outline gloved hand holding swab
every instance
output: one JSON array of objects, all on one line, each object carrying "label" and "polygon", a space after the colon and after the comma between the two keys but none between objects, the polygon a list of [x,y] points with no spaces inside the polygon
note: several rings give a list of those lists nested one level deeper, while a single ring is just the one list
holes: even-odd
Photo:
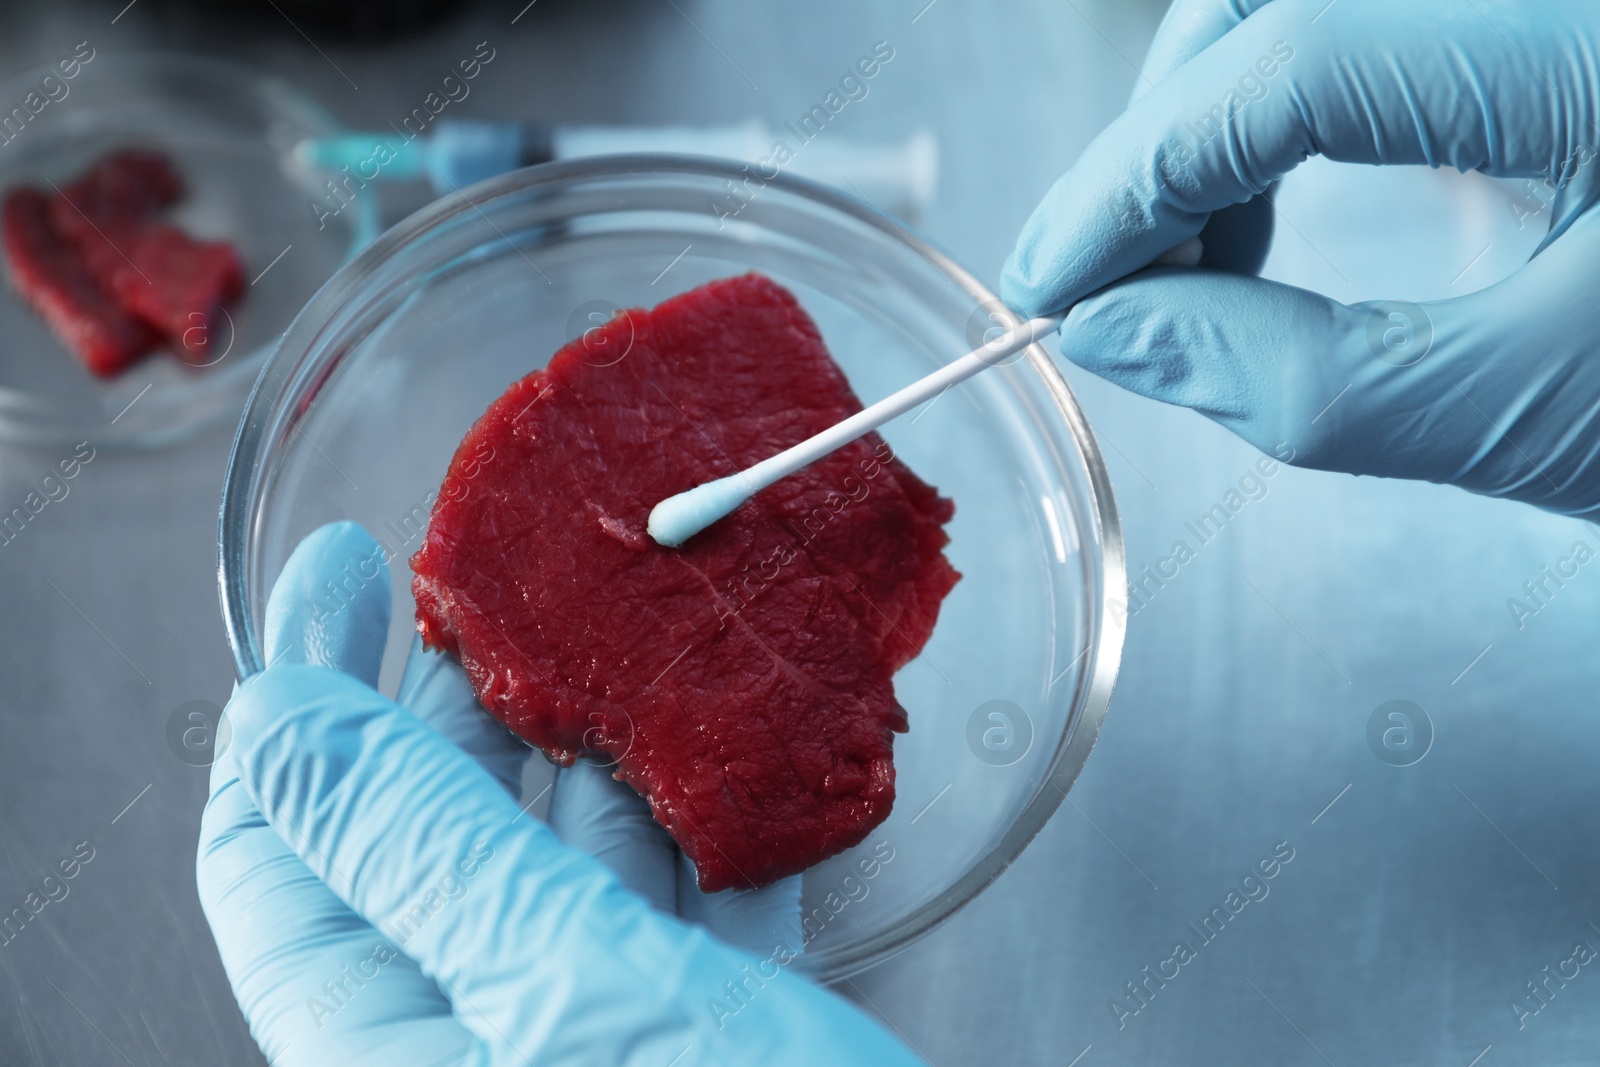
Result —
[{"label": "gloved hand holding swab", "polygon": [[740,472],[701,485],[661,501],[651,511],[647,526],[650,537],[663,546],[678,547],[762,490],[989,367],[1013,355],[1061,328],[1062,314],[1026,320],[969,353],[827,429]]}]

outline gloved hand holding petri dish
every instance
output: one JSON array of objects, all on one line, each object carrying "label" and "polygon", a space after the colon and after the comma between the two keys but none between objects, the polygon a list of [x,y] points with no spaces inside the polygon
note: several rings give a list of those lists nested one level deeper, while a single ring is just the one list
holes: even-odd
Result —
[{"label": "gloved hand holding petri dish", "polygon": [[[928,932],[994,879],[1059,803],[1092,745],[1121,645],[1110,592],[1122,586],[1114,507],[1095,445],[1059,375],[1036,345],[1013,352],[896,420],[779,479],[674,549],[647,533],[650,510],[666,496],[768,459],[982,346],[998,302],[960,269],[865,207],[776,180],[732,222],[703,208],[729,172],[722,164],[668,159],[572,162],[505,176],[471,207],[442,201],[363,254],[287,335],[245,417],[224,494],[224,601],[243,685],[232,709],[236,782],[219,764],[201,864],[208,908],[247,1014],[267,1034],[284,995],[265,974],[283,947],[265,927],[234,938],[228,875],[210,874],[239,820],[280,837],[308,869],[306,892],[329,894],[431,981],[471,1031],[469,975],[499,975],[501,1001],[541,1002],[560,981],[589,982],[576,961],[605,949],[631,971],[650,952],[663,998],[600,966],[594,996],[615,1001],[612,1019],[580,1022],[571,1040],[610,1049],[660,1024],[685,1061],[915,1062],[891,1037],[852,1038],[859,1015],[800,980],[847,977]],[[509,842],[456,826],[485,800],[372,722],[411,715],[497,772]],[[410,887],[370,901],[360,885],[373,841],[387,833],[396,858],[450,876],[436,914],[402,945],[392,934],[430,885],[409,867],[392,875]],[[307,674],[282,636],[300,616],[314,663],[329,620],[366,619],[367,658]],[[449,962],[428,953],[430,927],[478,908],[511,935],[480,962],[474,940],[451,938]],[[288,1017],[267,1048],[330,1047],[314,1022]],[[541,760],[522,772],[531,745],[558,763],[546,827],[536,818]],[[548,1028],[521,1033],[558,1063],[580,1047]],[[318,802],[296,808],[274,783],[323,785]],[[598,933],[574,955],[555,950],[573,922]],[[359,607],[379,585],[398,605],[388,615]],[[758,1038],[756,1005],[791,1018]],[[318,733],[277,749],[279,721]],[[798,1036],[821,1012],[829,1020],[811,1045]],[[360,796],[395,793],[357,818]],[[651,229],[638,229],[638,203],[652,203]],[[227,807],[240,792],[260,815]]]},{"label": "gloved hand holding petri dish", "polygon": [[[353,560],[371,560],[379,546],[365,531],[348,522],[320,528],[297,549],[272,591],[266,637],[272,667],[243,683],[227,709],[233,740],[214,766],[197,864],[201,898],[241,1006],[268,1058],[276,1064],[522,1062],[647,1064],[721,1062],[912,1064],[921,1061],[843,1000],[762,959],[673,916],[677,874],[665,838],[620,785],[590,770],[562,775],[549,827],[527,814],[514,797],[527,748],[481,711],[462,672],[442,656],[414,650],[396,703],[374,690],[390,619],[388,575],[365,586],[338,612],[320,612],[319,597]],[[779,884],[757,894],[700,900],[689,916],[728,936],[762,945],[797,906],[796,886]],[[708,999],[727,996],[725,982],[748,990],[722,1019],[707,1010]]]}]

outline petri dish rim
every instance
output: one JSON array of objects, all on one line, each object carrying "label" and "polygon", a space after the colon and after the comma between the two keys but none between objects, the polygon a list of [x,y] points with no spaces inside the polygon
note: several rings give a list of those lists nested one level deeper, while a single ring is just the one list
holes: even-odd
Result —
[{"label": "petri dish rim", "polygon": [[[270,470],[269,442],[294,430],[279,397],[296,382],[325,380],[341,356],[342,346],[321,347],[319,341],[355,314],[351,302],[406,247],[497,198],[598,179],[635,177],[657,173],[737,181],[745,165],[717,158],[658,154],[629,154],[550,163],[498,176],[431,204],[381,235],[321,287],[290,325],[267,360],[245,405],[225,474],[218,525],[218,581],[223,621],[239,678],[248,678],[265,667],[251,604],[249,549]],[[917,941],[982,892],[1010,866],[1053,815],[1081,771],[1096,740],[1114,688],[1127,626],[1118,593],[1126,587],[1126,565],[1120,522],[1108,472],[1094,435],[1066,380],[1041,344],[1027,348],[1024,358],[1039,377],[1076,450],[1087,497],[1086,520],[1096,535],[1095,552],[1083,552],[1091,655],[1080,685],[1079,712],[1058,744],[1052,764],[1021,811],[987,852],[937,895],[897,923],[877,933],[800,960],[799,966],[825,982],[839,980],[891,957]],[[995,306],[996,295],[931,242],[866,203],[809,180],[781,174],[766,184],[845,216],[907,246],[974,299],[975,306]]]}]

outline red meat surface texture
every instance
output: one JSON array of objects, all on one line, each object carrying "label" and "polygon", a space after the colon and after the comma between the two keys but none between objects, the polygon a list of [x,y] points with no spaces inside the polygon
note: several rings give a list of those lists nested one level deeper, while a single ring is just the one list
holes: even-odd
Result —
[{"label": "red meat surface texture", "polygon": [[665,497],[752,464],[833,424],[861,407],[810,318],[786,289],[753,274],[706,284],[647,311],[627,311],[559,351],[547,367],[516,382],[467,433],[441,487],[424,544],[411,561],[419,629],[426,645],[458,656],[484,708],[559,764],[583,755],[600,758],[648,800],[655,816],[694,862],[702,891],[766,885],[857,844],[888,815],[894,800],[893,735],[908,728],[891,679],[931,636],[941,601],[959,577],[942,554],[954,506],[910,470],[872,433],[766,490],[677,550],[657,546],[644,530],[650,509]]}]

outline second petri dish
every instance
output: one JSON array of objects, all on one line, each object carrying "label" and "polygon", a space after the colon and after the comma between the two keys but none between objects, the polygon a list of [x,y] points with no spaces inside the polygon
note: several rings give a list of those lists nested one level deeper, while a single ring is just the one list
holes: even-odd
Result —
[{"label": "second petri dish", "polygon": [[39,110],[22,123],[13,114],[0,147],[0,191],[22,183],[62,185],[107,152],[126,147],[154,148],[171,156],[186,181],[187,193],[169,217],[197,238],[230,240],[242,251],[250,284],[225,321],[212,365],[196,369],[159,350],[110,381],[92,377],[9,286],[0,296],[0,335],[5,338],[0,368],[0,439],[31,445],[65,445],[88,439],[99,445],[149,447],[169,444],[236,417],[269,350],[311,295],[377,230],[374,196],[336,197],[327,186],[328,177],[295,161],[292,148],[302,139],[336,133],[337,125],[317,105],[287,83],[230,63],[181,54],[93,54],[69,80],[53,65],[0,83],[0,100],[6,108],[32,97]]}]

